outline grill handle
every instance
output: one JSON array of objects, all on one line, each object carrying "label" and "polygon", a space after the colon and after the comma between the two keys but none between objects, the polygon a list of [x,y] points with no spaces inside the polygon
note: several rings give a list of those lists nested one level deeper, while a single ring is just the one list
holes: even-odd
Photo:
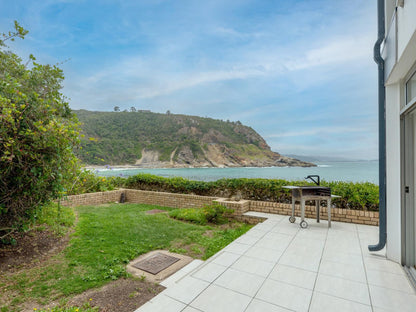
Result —
[{"label": "grill handle", "polygon": [[[313,181],[316,185],[320,186],[320,176],[318,175],[310,175],[306,177],[305,178],[305,179],[309,179]],[[313,178],[317,178],[317,180],[316,180]]]}]

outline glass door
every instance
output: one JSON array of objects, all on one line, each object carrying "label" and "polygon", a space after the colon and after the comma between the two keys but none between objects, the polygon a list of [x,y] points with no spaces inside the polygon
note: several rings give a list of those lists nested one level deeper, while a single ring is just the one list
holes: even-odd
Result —
[{"label": "glass door", "polygon": [[416,263],[416,251],[415,228],[416,221],[415,206],[415,145],[416,147],[415,140],[416,136],[415,132],[416,128],[416,111],[412,111],[404,116],[403,122],[404,130],[404,147],[403,145],[404,163],[403,173],[404,175],[404,184],[402,189],[404,202],[403,205],[403,215],[404,229],[403,233],[404,243],[404,264],[409,267],[415,267]]},{"label": "glass door", "polygon": [[416,73],[415,71],[407,81],[405,87],[405,96],[406,110],[403,114],[401,120],[402,146],[401,150],[402,156],[402,252],[402,260],[404,265],[409,268],[416,281],[416,207],[416,132]]}]

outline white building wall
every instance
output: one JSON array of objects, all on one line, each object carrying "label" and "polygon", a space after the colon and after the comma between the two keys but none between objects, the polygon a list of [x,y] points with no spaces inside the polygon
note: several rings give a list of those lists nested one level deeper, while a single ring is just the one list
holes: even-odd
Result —
[{"label": "white building wall", "polygon": [[[397,7],[396,22],[385,21],[388,27],[398,27],[392,31],[387,30],[389,35],[386,41],[389,45],[393,44],[393,48],[390,46],[385,57],[389,58],[393,57],[393,65],[386,80],[386,156],[387,166],[386,170],[387,180],[387,200],[386,204],[387,210],[387,257],[392,260],[401,263],[402,243],[401,230],[402,232],[401,211],[401,155],[400,110],[405,106],[404,91],[406,79],[416,63],[416,0],[404,0],[404,7]],[[386,0],[386,12],[387,14],[392,0]]]},{"label": "white building wall", "polygon": [[408,45],[416,29],[416,0],[404,0],[404,7],[397,7],[397,17],[398,25],[397,23],[398,41],[398,58],[400,61],[401,55],[402,57],[404,51]]},{"label": "white building wall", "polygon": [[386,87],[386,158],[387,166],[386,171],[387,179],[387,183],[386,187],[387,191],[386,205],[387,209],[387,257],[392,260],[397,262],[401,262],[401,181],[400,150],[400,84],[394,84]]}]

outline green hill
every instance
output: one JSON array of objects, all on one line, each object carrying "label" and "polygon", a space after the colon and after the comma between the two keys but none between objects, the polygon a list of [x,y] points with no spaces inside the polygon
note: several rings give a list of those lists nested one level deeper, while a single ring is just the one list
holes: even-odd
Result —
[{"label": "green hill", "polygon": [[80,121],[83,134],[82,147],[77,153],[79,158],[87,165],[135,165],[143,167],[166,167],[209,166],[213,167],[220,166],[234,167],[241,166],[311,166],[312,164],[296,160],[271,151],[264,139],[253,129],[243,125],[239,122],[231,122],[193,116],[155,113],[143,111],[133,112],[95,112],[77,109],[76,113]]}]

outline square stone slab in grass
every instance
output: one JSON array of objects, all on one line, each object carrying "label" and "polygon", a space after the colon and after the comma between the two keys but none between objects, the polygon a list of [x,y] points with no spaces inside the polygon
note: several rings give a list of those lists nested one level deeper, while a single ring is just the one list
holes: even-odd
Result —
[{"label": "square stone slab in grass", "polygon": [[180,259],[175,257],[160,253],[157,253],[152,256],[140,261],[133,265],[136,268],[150,273],[155,275],[161,271],[167,268],[176,262],[180,260]]},{"label": "square stone slab in grass", "polygon": [[144,276],[148,281],[155,282],[160,282],[179,270],[193,260],[191,257],[174,253],[171,253],[165,250],[155,250],[141,256],[131,261],[127,266],[127,271],[133,275],[141,278]]}]

